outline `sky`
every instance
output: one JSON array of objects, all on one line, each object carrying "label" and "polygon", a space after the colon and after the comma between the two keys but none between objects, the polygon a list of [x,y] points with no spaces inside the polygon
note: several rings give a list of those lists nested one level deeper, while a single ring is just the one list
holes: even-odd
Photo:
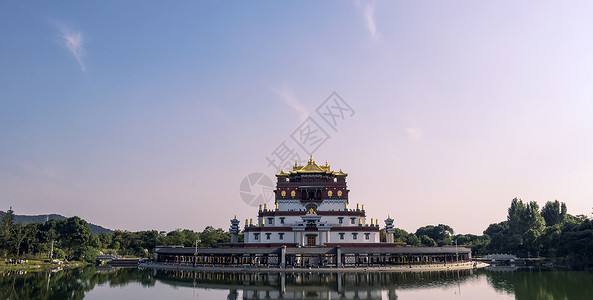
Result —
[{"label": "sky", "polygon": [[544,204],[555,199],[566,203],[570,214],[591,216],[593,192],[593,1],[253,1],[9,1],[0,1],[0,209],[27,215],[55,213],[78,217],[107,228],[134,231],[185,228],[200,231],[207,225],[227,229],[234,215],[242,222],[257,215],[257,204],[274,205],[269,193],[277,169],[312,156],[317,162],[348,173],[349,202],[364,204],[368,217],[381,220],[393,217],[395,226],[411,232],[424,225],[448,224],[458,233],[481,234],[490,223],[504,221],[512,198]]}]

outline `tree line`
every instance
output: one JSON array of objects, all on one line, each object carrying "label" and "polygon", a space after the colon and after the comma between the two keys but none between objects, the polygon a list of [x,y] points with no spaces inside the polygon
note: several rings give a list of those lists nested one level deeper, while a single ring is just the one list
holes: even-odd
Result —
[{"label": "tree line", "polygon": [[[394,235],[395,241],[414,246],[422,246],[429,247],[449,245],[470,246],[474,256],[481,256],[492,253],[507,254],[513,254],[522,257],[544,257],[561,264],[576,267],[593,267],[593,220],[584,215],[568,215],[566,204],[557,200],[548,202],[540,209],[538,204],[534,201],[524,203],[521,199],[515,198],[511,201],[506,220],[498,223],[491,224],[483,231],[483,235],[463,234],[455,235],[453,229],[449,225],[440,224],[436,226],[430,225],[418,228],[414,233],[409,233],[402,229],[396,228]],[[380,239],[384,242],[384,231]]]},{"label": "tree line", "polygon": [[[411,233],[395,227],[394,240],[412,246],[434,247],[452,245],[471,247],[475,256],[482,256],[489,253],[506,253],[524,257],[547,257],[565,264],[584,266],[593,266],[593,220],[583,215],[575,216],[568,214],[566,204],[558,201],[549,201],[540,209],[536,201],[526,202],[516,198],[511,201],[506,221],[491,224],[483,231],[483,235],[463,234],[456,234],[450,226],[443,224],[423,226]],[[0,253],[3,257],[40,256],[49,257],[53,243],[53,257],[93,261],[98,253],[144,257],[152,255],[157,245],[174,245],[193,247],[198,240],[198,247],[218,247],[230,241],[230,233],[220,228],[216,229],[209,225],[201,232],[185,229],[179,229],[168,232],[152,230],[132,232],[117,230],[111,234],[106,233],[92,234],[86,221],[76,217],[24,225],[14,222],[14,214],[11,208],[0,222]],[[385,242],[385,232],[381,229],[381,241]],[[242,241],[243,235],[239,234],[239,240]]]},{"label": "tree line", "polygon": [[508,210],[507,220],[497,223],[490,224],[488,228],[484,231],[484,235],[490,237],[490,242],[486,250],[492,253],[511,253],[523,257],[532,257],[541,256],[551,258],[565,264],[584,266],[593,266],[593,221],[585,215],[578,215],[574,216],[567,213],[567,208],[565,203],[557,201],[548,201],[540,210],[538,205],[535,201],[527,202],[514,198]]},{"label": "tree line", "polygon": [[157,245],[180,245],[188,247],[195,246],[198,240],[198,247],[220,247],[221,243],[230,242],[230,234],[220,228],[216,229],[209,225],[201,232],[179,229],[169,232],[152,230],[133,232],[117,230],[111,234],[107,233],[95,234],[91,233],[88,222],[76,216],[60,220],[54,219],[41,223],[31,223],[24,225],[14,221],[14,211],[10,208],[0,222],[0,253],[3,259],[12,258],[45,258],[70,259],[93,262],[98,254],[114,254],[127,256],[144,257],[152,255]]}]

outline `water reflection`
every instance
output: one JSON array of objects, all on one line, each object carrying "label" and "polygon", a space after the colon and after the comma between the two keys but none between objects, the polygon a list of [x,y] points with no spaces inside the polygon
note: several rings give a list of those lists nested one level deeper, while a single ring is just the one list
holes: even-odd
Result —
[{"label": "water reflection", "polygon": [[456,285],[468,279],[472,274],[471,270],[462,271],[403,273],[392,273],[380,272],[368,273],[364,272],[348,273],[222,273],[173,271],[155,271],[154,276],[159,281],[171,285],[198,288],[213,288],[230,290],[229,299],[235,299],[236,291],[241,290],[244,299],[383,299],[383,292],[387,292],[388,299],[397,299],[396,289],[412,289],[422,287],[430,287]]},{"label": "water reflection", "polygon": [[533,269],[519,269],[519,271],[513,272],[504,271],[500,272],[494,271],[484,271],[487,276],[488,282],[497,291],[501,291],[514,294],[516,299],[593,299],[593,273],[584,271],[553,271],[531,268]]},{"label": "water reflection", "polygon": [[160,271],[155,271],[155,277],[158,281],[175,286],[184,286],[196,288],[212,288],[230,290],[228,299],[237,299],[237,290],[242,291],[242,299],[383,299],[385,293],[388,299],[397,299],[397,290],[436,287],[455,286],[472,277],[473,270],[432,272],[406,272],[390,273],[386,272],[326,273],[305,273],[301,272],[289,273],[220,273],[173,271]]},{"label": "water reflection", "polygon": [[106,272],[98,270],[92,267],[81,268],[70,270],[62,270],[55,272],[20,272],[4,273],[0,279],[0,299],[83,299],[86,292],[93,290],[98,285],[107,284],[110,286],[124,286],[131,282],[138,282],[145,287],[153,287],[155,283],[154,279],[149,272],[140,272],[136,269],[112,269]]},{"label": "water reflection", "polygon": [[3,274],[0,278],[0,299],[95,299],[116,298],[129,299],[130,295],[140,295],[143,299],[184,298],[210,298],[207,294],[215,290],[217,298],[238,299],[399,299],[439,298],[444,299],[550,299],[593,299],[593,273],[576,271],[548,271],[537,269],[526,269],[494,268],[489,270],[391,273],[386,272],[358,273],[240,273],[195,272],[127,269],[97,269],[91,267],[83,269],[65,270],[56,272],[18,273]]}]

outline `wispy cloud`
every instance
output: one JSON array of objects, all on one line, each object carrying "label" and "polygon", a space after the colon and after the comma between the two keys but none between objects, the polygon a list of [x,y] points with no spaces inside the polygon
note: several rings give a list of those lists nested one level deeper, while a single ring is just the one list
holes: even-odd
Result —
[{"label": "wispy cloud", "polygon": [[424,131],[422,128],[416,127],[409,127],[411,128],[406,128],[406,132],[407,132],[410,139],[414,141],[417,141],[421,139],[424,133]]},{"label": "wispy cloud", "polygon": [[377,28],[375,18],[376,1],[371,1],[367,2],[357,1],[357,5],[362,11],[366,24],[367,29],[374,43],[380,39],[381,35]]},{"label": "wispy cloud", "polygon": [[405,130],[407,133],[409,138],[413,141],[418,141],[423,137],[424,133],[424,129],[417,125],[416,118],[415,116],[411,115],[407,115],[408,123],[410,124],[409,127],[405,128]]},{"label": "wispy cloud", "polygon": [[86,67],[83,59],[85,52],[83,46],[85,41],[83,32],[75,30],[61,23],[56,23],[57,28],[60,32],[60,43],[64,45],[71,53],[77,61],[82,71],[86,73]]},{"label": "wispy cloud", "polygon": [[281,89],[272,88],[273,92],[279,96],[283,101],[294,109],[299,115],[302,122],[310,115],[306,108],[304,108],[297,97],[295,96],[293,91],[287,85],[283,85]]}]

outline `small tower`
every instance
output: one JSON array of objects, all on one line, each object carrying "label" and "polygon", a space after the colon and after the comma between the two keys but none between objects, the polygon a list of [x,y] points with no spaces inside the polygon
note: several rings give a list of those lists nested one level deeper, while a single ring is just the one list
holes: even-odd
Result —
[{"label": "small tower", "polygon": [[235,215],[234,219],[230,220],[231,224],[229,232],[230,232],[231,238],[230,242],[233,243],[238,243],[238,234],[240,230],[239,229],[239,224],[240,222]]},{"label": "small tower", "polygon": [[388,216],[388,217],[385,221],[386,242],[389,243],[394,243],[394,235],[395,229],[393,225],[394,219],[390,218],[390,216]]}]

